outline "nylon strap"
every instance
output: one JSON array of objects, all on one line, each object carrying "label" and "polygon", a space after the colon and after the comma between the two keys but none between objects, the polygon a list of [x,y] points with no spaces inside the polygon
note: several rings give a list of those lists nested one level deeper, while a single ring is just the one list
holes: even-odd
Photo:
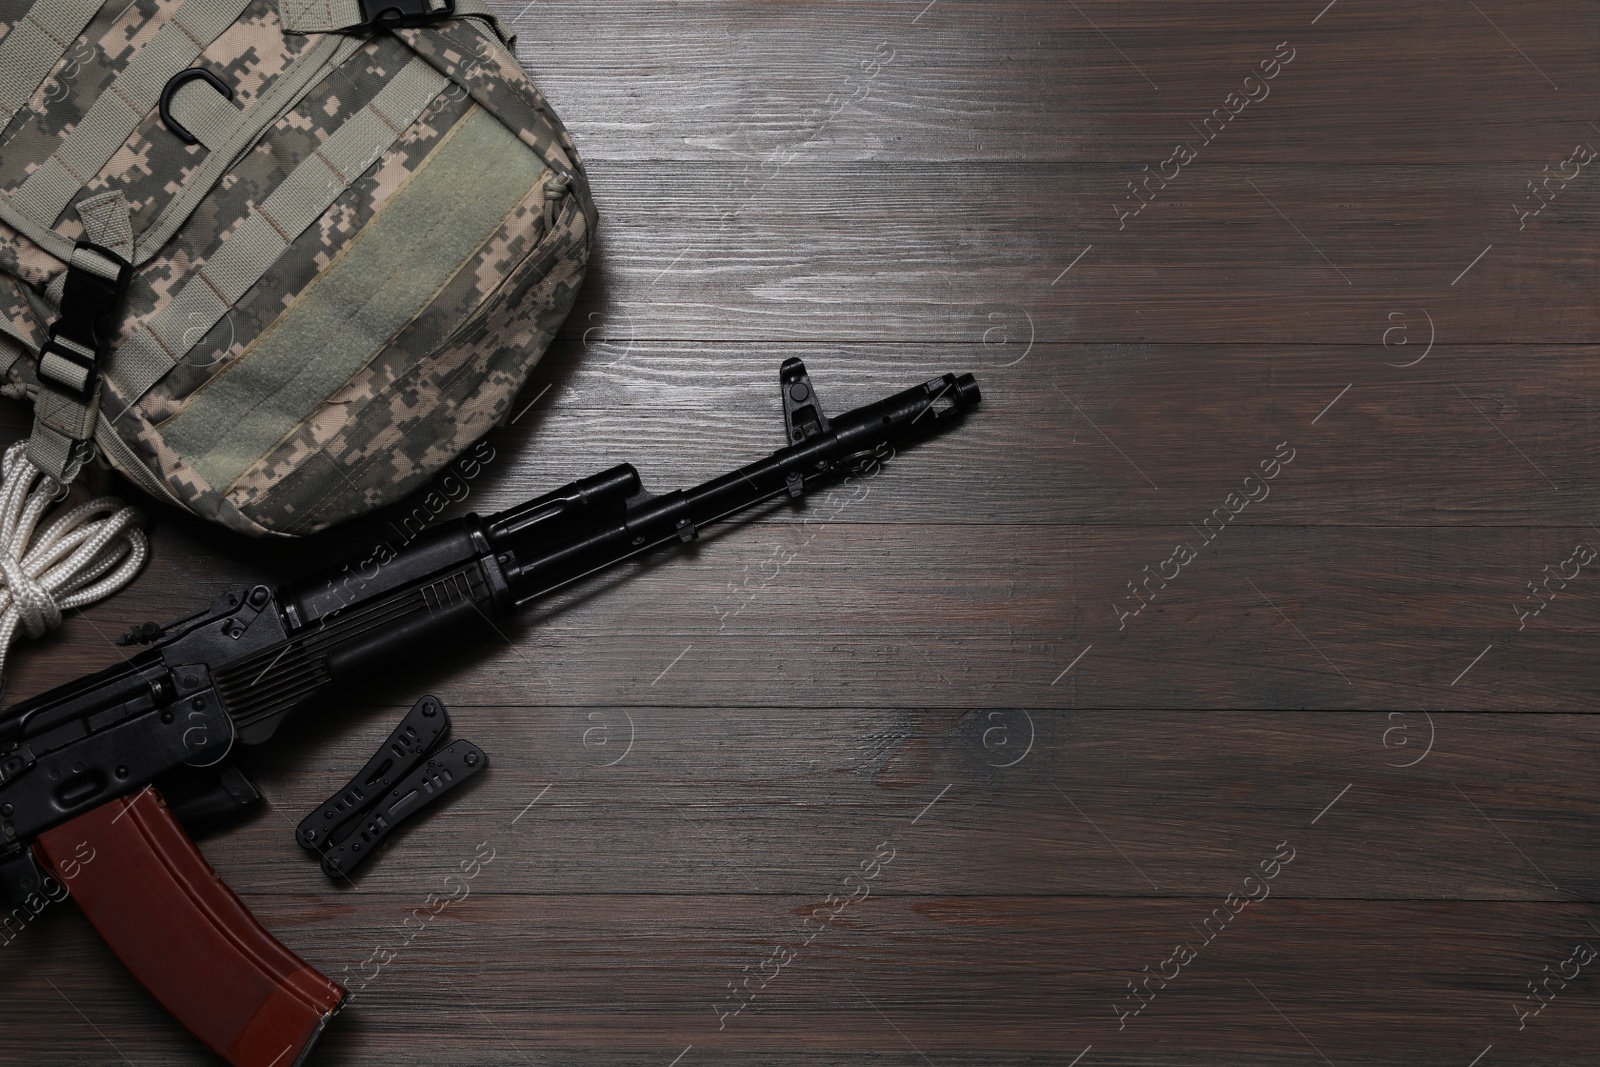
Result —
[{"label": "nylon strap", "polygon": [[130,264],[108,252],[80,244],[73,254],[64,285],[60,316],[51,328],[51,338],[44,344],[35,367],[39,386],[34,408],[34,427],[27,446],[28,457],[39,470],[64,483],[72,482],[87,457],[99,409],[100,390],[99,369],[117,329],[131,272]]},{"label": "nylon strap", "polygon": [[45,227],[52,227],[78,192],[99,173],[156,104],[168,80],[186,68],[236,21],[251,0],[185,0],[171,19],[111,83],[58,150],[27,179],[12,197],[13,207]]},{"label": "nylon strap", "polygon": [[491,9],[485,0],[456,0],[455,13],[457,18],[471,17],[486,23],[507,50],[514,50],[516,38],[514,34],[509,33],[508,27]]},{"label": "nylon strap", "polygon": [[280,19],[286,31],[294,33],[306,33],[329,32],[361,24],[363,20],[358,0],[279,0]]},{"label": "nylon strap", "polygon": [[112,355],[110,373],[125,402],[131,407],[203,338],[289,248],[414,122],[449,82],[420,58],[404,67],[367,105],[344,122],[262,202],[168,303]]},{"label": "nylon strap", "polygon": [[110,250],[128,263],[134,260],[134,241],[131,223],[131,207],[120,191],[112,191],[82,200],[75,206],[84,226],[83,239]]},{"label": "nylon strap", "polygon": [[[278,0],[280,20],[287,32],[302,34],[332,32],[350,29],[368,24],[360,0]],[[427,0],[430,11],[440,12],[447,6],[442,0]],[[387,6],[380,0],[371,0],[370,7],[375,14]],[[458,1],[457,14],[462,13]]]},{"label": "nylon strap", "polygon": [[[41,379],[48,379],[81,393],[87,393],[90,387],[92,371],[96,356],[94,350],[78,344],[67,338],[58,338],[55,342],[56,348],[47,348],[41,355],[38,365],[38,373]],[[77,359],[69,359],[68,355],[75,356]]]},{"label": "nylon strap", "polygon": [[26,15],[15,23],[0,44],[0,129],[4,129],[40,87],[103,5],[106,0],[37,0]]},{"label": "nylon strap", "polygon": [[202,199],[206,198],[235,159],[263,135],[265,130],[296,101],[300,99],[309,85],[333,67],[338,67],[366,42],[361,36],[323,35],[308,47],[286,73],[273,81],[250,107],[247,121],[242,121],[226,143],[211,150],[206,158],[196,166],[179,192],[138,236],[133,263],[141,266],[154,257],[193,214]]},{"label": "nylon strap", "polygon": [[173,119],[193,136],[211,153],[228,142],[243,123],[246,112],[202,79],[195,79],[181,86],[171,100],[170,111]]}]

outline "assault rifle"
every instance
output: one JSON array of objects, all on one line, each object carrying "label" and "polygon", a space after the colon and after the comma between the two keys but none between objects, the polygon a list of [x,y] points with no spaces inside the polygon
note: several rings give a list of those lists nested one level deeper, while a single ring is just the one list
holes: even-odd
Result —
[{"label": "assault rifle", "polygon": [[471,515],[430,528],[397,552],[384,546],[368,556],[274,589],[264,585],[226,594],[192,616],[135,632],[149,647],[121,663],[16,705],[0,716],[0,890],[19,910],[69,893],[135,977],[196,1036],[237,1067],[289,1067],[301,1063],[346,997],[345,990],[297,957],[263,928],[207,864],[186,831],[228,818],[260,798],[254,786],[226,759],[235,746],[268,742],[289,714],[409,652],[485,631],[494,621],[583,578],[660,547],[693,541],[701,529],[776,496],[801,497],[815,485],[873,463],[899,444],[949,427],[981,400],[975,378],[949,374],[831,419],[823,414],[802,361],[790,359],[779,370],[788,447],[694,488],[655,495],[645,492],[634,466],[623,464],[488,517]]}]

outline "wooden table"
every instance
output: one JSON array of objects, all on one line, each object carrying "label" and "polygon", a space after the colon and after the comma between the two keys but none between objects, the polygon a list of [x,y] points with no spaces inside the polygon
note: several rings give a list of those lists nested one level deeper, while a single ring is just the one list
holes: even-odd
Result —
[{"label": "wooden table", "polygon": [[[271,804],[202,846],[217,869],[286,944],[361,988],[312,1062],[331,1065],[1078,1064],[1575,1064],[1596,1062],[1597,816],[1596,636],[1600,629],[1599,519],[1598,170],[1575,163],[1600,141],[1593,63],[1600,9],[1573,1],[1214,3],[539,1],[498,5],[521,35],[519,53],[584,149],[605,222],[586,296],[524,396],[534,410],[491,440],[496,455],[453,511],[493,508],[627,459],[658,489],[696,482],[781,444],[777,364],[803,355],[825,404],[839,411],[951,369],[977,372],[986,400],[965,428],[901,456],[849,500],[787,506],[548,606],[498,643],[420,663],[299,724],[249,762]],[[71,906],[60,906],[3,950],[1,1059],[26,1064],[198,1064],[205,1054],[134,984]],[[332,887],[291,840],[290,826],[357,767],[422,692],[436,692],[493,762],[488,776],[399,839],[353,886]],[[156,508],[155,557],[134,588],[17,652],[9,693],[24,696],[115,659],[107,638],[249,581],[280,579],[376,537],[384,517],[302,545],[253,545]],[[402,924],[484,842],[494,853],[463,900],[416,934]]]}]

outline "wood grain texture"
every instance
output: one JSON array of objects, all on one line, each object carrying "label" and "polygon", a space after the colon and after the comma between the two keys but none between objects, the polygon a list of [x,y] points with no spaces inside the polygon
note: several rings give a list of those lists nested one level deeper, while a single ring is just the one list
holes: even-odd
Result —
[{"label": "wood grain texture", "polygon": [[1598,134],[1584,125],[1550,146],[1548,161],[1466,167],[1277,163],[1246,166],[1204,158],[1188,166],[1135,217],[1128,182],[1144,178],[1138,168],[1108,164],[987,164],[788,163],[751,191],[736,164],[594,163],[594,188],[610,209],[601,239],[605,254],[594,302],[581,302],[574,327],[600,312],[649,340],[981,341],[997,309],[1028,316],[1040,341],[1379,344],[1393,313],[1427,311],[1448,343],[1583,343],[1595,336],[1596,310],[1567,296],[1596,270],[1592,231],[1600,203],[1587,169],[1564,190],[1552,183],[1542,213],[1522,221],[1516,211],[1539,207],[1525,188]]},{"label": "wood grain texture", "polygon": [[[821,896],[877,842],[915,833],[918,864],[899,868],[875,895],[1096,897],[1114,887],[1134,898],[1223,896],[1282,840],[1315,845],[1284,892],[1310,898],[1577,902],[1594,896],[1598,877],[1584,855],[1600,842],[1600,797],[1573,794],[1545,778],[1556,752],[1596,754],[1600,725],[1587,715],[1352,713],[1003,712],[888,708],[457,708],[460,735],[524,738],[495,748],[493,786],[476,786],[357,877],[359,892],[406,896],[428,859],[409,860],[414,849],[449,862],[450,842],[507,841],[486,892],[716,895],[727,892]],[[352,754],[377,749],[396,709],[361,710],[301,726],[284,744],[251,757],[249,768],[283,811],[307,812],[349,778]],[[271,811],[207,840],[207,852],[229,880],[264,897],[301,897],[315,868]]]},{"label": "wood grain texture", "polygon": [[[154,558],[134,587],[14,654],[8,700],[116,661],[112,637],[245,583],[280,580],[385,539],[407,515],[492,511],[613,463],[632,461],[657,491],[703,480],[780,444],[777,364],[803,356],[826,406],[840,411],[951,369],[977,372],[986,401],[960,431],[905,451],[867,483],[760,510],[750,522],[561,596],[499,634],[435,652],[292,724],[275,744],[242,757],[270,803],[201,844],[218,871],[290,946],[358,992],[311,1063],[338,1065],[1116,1065],[1554,1065],[1589,1063],[1600,1032],[1594,964],[1568,974],[1579,943],[1600,947],[1596,573],[1557,578],[1579,544],[1599,547],[1600,318],[1594,307],[1600,172],[1529,192],[1581,144],[1594,145],[1593,5],[1417,2],[1112,3],[557,0],[496,6],[520,35],[519,54],[585,151],[603,216],[600,247],[579,305],[477,477],[307,542],[247,543],[153,504]],[[66,905],[53,909],[3,947],[4,1063],[181,1065],[207,1061]],[[330,885],[291,839],[291,826],[354,771],[422,692],[438,693],[493,764],[487,775],[407,831],[350,884]],[[1196,130],[1283,41],[1295,56],[1219,133]],[[1200,150],[1135,216],[1130,192],[1181,140]],[[21,436],[28,413],[7,405],[0,433]],[[430,893],[467,894],[424,922]],[[1291,450],[1260,499],[1262,463]],[[480,842],[496,858],[461,882]],[[1196,954],[1162,985],[1179,942]]]},{"label": "wood grain texture", "polygon": [[967,160],[1156,162],[1285,40],[1298,54],[1273,83],[1270,95],[1219,144],[1233,161],[1452,163],[1544,160],[1591,118],[1590,45],[1600,25],[1592,8],[1570,0],[1527,7],[1483,5],[1483,12],[1442,0],[1394,5],[1372,0],[1344,0],[1312,26],[1323,5],[1293,2],[1124,4],[1109,0],[1065,4],[980,0],[918,0],[891,3],[761,2],[609,3],[603,11],[571,1],[505,8],[520,36],[519,54],[596,159],[734,161],[757,167],[779,147],[800,145],[814,158],[905,161]]}]

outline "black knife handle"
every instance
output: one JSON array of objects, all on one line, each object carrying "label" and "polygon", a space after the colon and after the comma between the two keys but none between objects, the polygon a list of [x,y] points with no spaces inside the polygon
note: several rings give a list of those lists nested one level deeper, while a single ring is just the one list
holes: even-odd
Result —
[{"label": "black knife handle", "polygon": [[450,726],[450,718],[442,702],[436,696],[426,695],[418,701],[375,754],[355,776],[302,821],[296,831],[296,840],[308,851],[325,852],[349,835],[366,810],[397,781],[405,777],[445,735]]},{"label": "black knife handle", "polygon": [[434,755],[399,783],[368,812],[356,830],[327,850],[322,863],[323,870],[332,880],[347,876],[364,862],[384,839],[402,822],[449,791],[483,770],[488,762],[486,754],[469,741],[459,739]]}]

